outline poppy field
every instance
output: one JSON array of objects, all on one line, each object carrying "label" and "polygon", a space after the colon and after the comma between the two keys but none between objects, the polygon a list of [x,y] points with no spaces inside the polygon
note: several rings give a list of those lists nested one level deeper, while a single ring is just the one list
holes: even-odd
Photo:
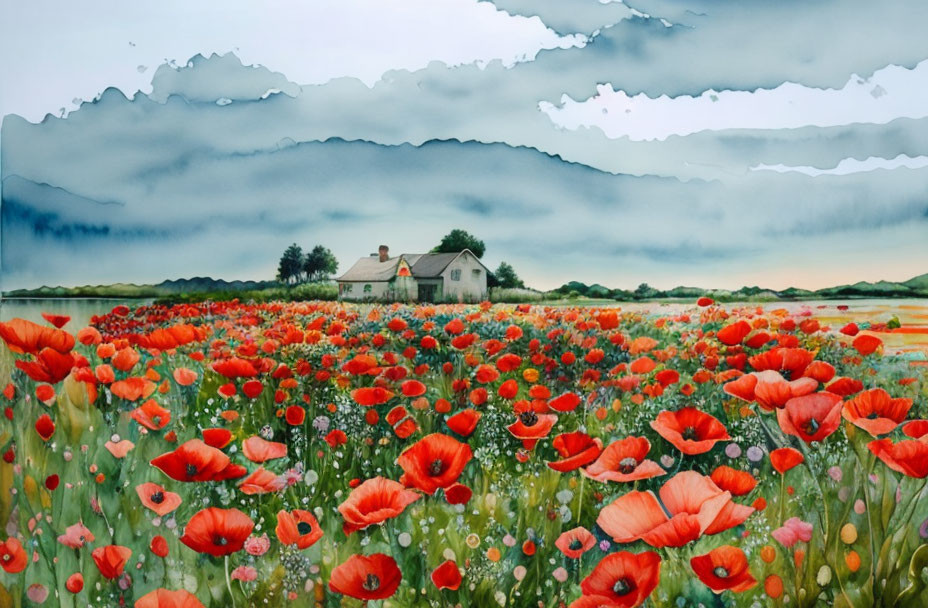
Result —
[{"label": "poppy field", "polygon": [[928,606],[928,501],[923,500],[928,472],[928,386],[924,361],[895,352],[883,342],[891,326],[844,317],[841,325],[773,306],[724,306],[705,298],[665,316],[611,308],[510,305],[353,305],[334,302],[261,303],[226,302],[118,307],[77,328],[65,316],[48,314],[43,325],[17,318],[0,324],[0,454],[0,607],[33,605],[155,608],[320,606],[327,607],[704,607]]}]

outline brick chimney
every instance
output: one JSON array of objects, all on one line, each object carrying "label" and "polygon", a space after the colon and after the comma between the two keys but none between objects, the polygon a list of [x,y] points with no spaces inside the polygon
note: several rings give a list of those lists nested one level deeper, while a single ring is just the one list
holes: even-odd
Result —
[{"label": "brick chimney", "polygon": [[379,245],[379,262],[386,262],[389,258],[389,250],[388,246],[384,245]]}]

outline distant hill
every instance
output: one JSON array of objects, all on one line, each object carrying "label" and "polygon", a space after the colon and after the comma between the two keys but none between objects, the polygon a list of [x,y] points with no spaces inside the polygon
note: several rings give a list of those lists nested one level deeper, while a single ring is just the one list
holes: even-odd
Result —
[{"label": "distant hill", "polygon": [[[226,299],[237,297],[266,300],[271,299],[336,299],[337,289],[333,281],[290,287],[275,281],[229,281],[207,277],[194,277],[187,279],[167,280],[154,285],[140,285],[125,283],[106,285],[71,287],[44,287],[9,291],[2,294],[5,298],[58,298],[79,297],[114,298],[147,298],[165,301],[185,301],[203,298]],[[579,297],[625,301],[661,299],[692,299],[707,296],[719,301],[767,301],[790,300],[869,298],[928,298],[928,272],[903,282],[859,282],[852,285],[842,285],[813,291],[795,288],[775,290],[754,286],[746,286],[734,291],[682,286],[663,291],[644,284],[633,291],[606,287],[600,284],[587,285],[573,280],[545,295],[555,298]],[[546,294],[538,293],[539,299]]]},{"label": "distant hill", "polygon": [[229,281],[207,277],[194,277],[187,279],[167,280],[154,285],[140,285],[128,283],[119,283],[108,285],[69,287],[51,287],[45,286],[34,289],[22,289],[3,292],[4,297],[64,298],[71,297],[151,298],[157,298],[190,293],[235,292],[262,290],[282,286],[277,281]]},{"label": "distant hill", "polygon": [[680,298],[691,299],[706,296],[722,301],[736,301],[751,300],[762,301],[851,298],[928,298],[928,272],[903,282],[880,281],[873,283],[863,281],[850,285],[843,285],[815,290],[792,288],[780,290],[765,289],[757,286],[741,288],[735,291],[680,286],[667,290],[659,290],[644,283],[633,291],[606,288],[598,284],[588,285],[574,280],[554,290],[556,294],[563,296],[574,296],[594,298],[610,298],[618,300],[642,300],[672,298]]}]

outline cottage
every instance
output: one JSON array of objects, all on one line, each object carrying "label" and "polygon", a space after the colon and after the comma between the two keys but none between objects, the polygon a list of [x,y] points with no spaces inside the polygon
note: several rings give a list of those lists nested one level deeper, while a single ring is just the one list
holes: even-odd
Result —
[{"label": "cottage", "polygon": [[340,299],[364,301],[379,300],[383,301],[458,302],[484,300],[487,296],[487,269],[470,250],[453,253],[403,254],[390,258],[388,246],[380,245],[378,253],[360,259],[343,275],[337,279]]}]

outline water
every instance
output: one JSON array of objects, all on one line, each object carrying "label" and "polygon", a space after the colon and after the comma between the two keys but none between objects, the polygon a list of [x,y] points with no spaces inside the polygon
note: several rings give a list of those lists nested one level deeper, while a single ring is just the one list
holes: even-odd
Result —
[{"label": "water", "polygon": [[63,328],[73,333],[88,325],[92,316],[99,315],[109,312],[116,306],[122,304],[132,307],[150,304],[153,300],[141,299],[90,298],[14,298],[12,299],[0,299],[0,321],[6,321],[15,318],[21,318],[42,324],[47,324],[41,316],[42,312],[70,316],[72,320]]}]

